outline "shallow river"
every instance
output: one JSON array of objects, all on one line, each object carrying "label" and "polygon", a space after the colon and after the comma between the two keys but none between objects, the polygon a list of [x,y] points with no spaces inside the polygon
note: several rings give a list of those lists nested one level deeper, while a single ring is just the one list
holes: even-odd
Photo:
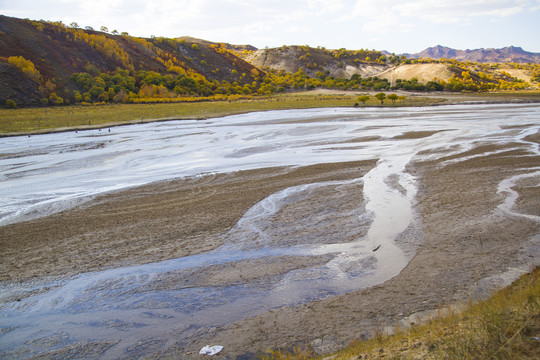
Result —
[{"label": "shallow river", "polygon": [[[422,223],[415,207],[417,184],[414,176],[405,170],[410,160],[434,157],[437,153],[458,154],[484,144],[517,143],[538,154],[538,145],[524,139],[540,130],[540,105],[470,105],[396,109],[356,109],[352,108],[272,111],[198,121],[174,121],[117,127],[106,129],[0,139],[0,225],[24,221],[71,208],[104,193],[164,180],[249,169],[377,159],[377,165],[365,175],[353,180],[299,185],[273,194],[252,207],[225,236],[224,246],[207,253],[150,264],[83,274],[72,278],[0,284],[0,356],[24,358],[48,350],[87,340],[120,342],[104,351],[103,357],[112,359],[165,347],[171,342],[196,336],[207,328],[226,324],[281,306],[303,303],[381,283],[398,274],[408,263],[422,240]],[[232,264],[283,261],[292,257],[308,262],[304,267],[256,281],[238,281],[228,284],[192,284],[188,286],[162,286],[165,281],[187,282],[201,273],[218,271]],[[330,212],[325,204],[304,206],[312,210],[292,223],[274,223],[276,214],[294,210],[296,206],[317,196],[322,196],[333,205]],[[498,189],[508,197],[500,208],[510,213],[517,197],[511,188],[520,178],[540,176],[540,166],[529,173],[503,181]],[[321,241],[302,237],[302,230],[310,226],[315,216],[320,224],[346,219],[344,226],[318,232],[317,237],[334,239]],[[350,206],[350,194],[361,190],[363,202]],[[14,301],[15,296],[25,292],[34,294]],[[292,246],[289,238],[297,239]]]}]

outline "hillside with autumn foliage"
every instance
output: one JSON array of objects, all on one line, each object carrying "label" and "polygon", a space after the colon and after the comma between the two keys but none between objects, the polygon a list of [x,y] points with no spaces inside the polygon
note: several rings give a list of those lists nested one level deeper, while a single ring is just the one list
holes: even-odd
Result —
[{"label": "hillside with autumn foliage", "polygon": [[85,101],[89,102],[104,101],[125,101],[129,96],[140,95],[140,99],[156,95],[170,97],[181,95],[202,97],[231,92],[232,86],[235,93],[251,93],[253,89],[244,90],[245,85],[250,85],[263,74],[252,65],[234,55],[224,44],[200,43],[184,39],[151,38],[147,39],[133,37],[126,34],[114,34],[65,26],[60,22],[32,21],[0,16],[0,75],[2,82],[0,89],[0,101],[12,100],[21,105],[54,105]]},{"label": "hillside with autumn foliage", "polygon": [[364,49],[356,50],[315,48],[307,46],[284,46],[272,49],[257,49],[251,46],[217,43],[189,37],[179,38],[153,37],[149,39],[136,37],[103,28],[99,31],[89,28],[81,29],[74,23],[68,26],[61,22],[37,21],[0,16],[0,106],[11,107],[47,106],[77,104],[183,102],[215,100],[236,100],[279,93],[319,88],[367,91],[403,90],[426,91],[487,91],[537,89],[540,78],[540,65],[533,63],[477,63],[453,59],[409,58],[405,56]]}]

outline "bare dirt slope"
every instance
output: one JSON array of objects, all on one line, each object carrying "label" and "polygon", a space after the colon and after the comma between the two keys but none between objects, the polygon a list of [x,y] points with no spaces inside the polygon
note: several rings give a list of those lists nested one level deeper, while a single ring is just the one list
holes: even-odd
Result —
[{"label": "bare dirt slope", "polygon": [[[317,72],[326,72],[331,76],[342,78],[349,78],[355,74],[359,74],[363,77],[375,76],[388,68],[388,65],[376,63],[375,61],[365,61],[365,53],[357,54],[353,51],[349,51],[347,56],[341,57],[334,53],[324,49],[303,47],[299,46],[285,46],[281,48],[262,49],[243,55],[245,60],[251,64],[261,69],[268,68],[278,71],[282,70],[289,73],[296,73],[300,67],[310,76],[316,76]],[[372,60],[381,55],[381,53],[373,51],[366,52],[374,58]]]},{"label": "bare dirt slope", "polygon": [[523,69],[516,69],[504,68],[500,70],[503,71],[509,74],[513,77],[515,77],[526,82],[531,82],[532,76],[531,72]]},{"label": "bare dirt slope", "polygon": [[443,80],[447,81],[454,73],[447,64],[404,64],[377,74],[378,77],[388,79],[393,84],[395,84],[395,80],[399,79],[406,80],[410,80],[416,77],[420,83],[425,83],[432,80]]}]

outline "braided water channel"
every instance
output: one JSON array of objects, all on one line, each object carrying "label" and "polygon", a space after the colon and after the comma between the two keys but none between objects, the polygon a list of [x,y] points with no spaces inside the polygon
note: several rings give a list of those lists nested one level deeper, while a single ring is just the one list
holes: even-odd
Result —
[{"label": "braided water channel", "polygon": [[[73,277],[0,284],[0,355],[7,358],[24,358],[82,342],[107,342],[101,357],[113,359],[135,352],[142,354],[191,340],[209,328],[223,325],[283,306],[300,304],[382,283],[398,274],[407,265],[422,241],[422,220],[415,207],[418,180],[405,168],[413,159],[465,152],[482,144],[516,144],[538,155],[538,145],[523,139],[539,131],[540,105],[456,105],[429,108],[391,109],[325,109],[278,111],[242,115],[204,121],[175,121],[113,128],[111,132],[97,130],[4,139],[0,143],[1,197],[0,224],[9,224],[43,216],[78,205],[99,194],[163,180],[277,166],[299,166],[337,162],[376,159],[377,163],[368,173],[353,180],[321,182],[290,187],[272,194],[250,208],[232,229],[221,235],[224,245],[209,252],[155,263],[81,274]],[[501,209],[512,214],[517,195],[510,190],[521,177],[540,179],[540,170],[536,168],[508,179],[499,186],[508,196]],[[257,267],[265,268],[268,273],[255,275]]]}]

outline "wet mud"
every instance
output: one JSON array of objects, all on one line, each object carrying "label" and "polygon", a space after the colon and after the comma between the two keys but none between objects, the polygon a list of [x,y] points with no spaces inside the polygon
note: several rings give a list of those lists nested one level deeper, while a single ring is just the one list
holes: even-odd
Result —
[{"label": "wet mud", "polygon": [[[234,142],[221,150],[224,159],[253,159],[247,168],[233,160],[224,172],[209,167],[199,174],[111,191],[106,169],[111,164],[98,161],[85,176],[103,177],[103,186],[91,194],[74,191],[64,203],[24,202],[25,211],[15,214],[9,206],[1,208],[8,222],[0,227],[1,251],[0,272],[0,358],[53,358],[74,356],[78,358],[199,358],[198,351],[207,344],[224,345],[220,358],[252,358],[270,348],[308,342],[320,353],[335,350],[352,339],[366,337],[425,312],[487,294],[538,263],[540,252],[540,171],[538,105],[505,106],[485,105],[408,110],[374,110],[371,114],[349,109],[328,113],[277,112],[262,118],[233,117],[216,131],[211,123],[205,131],[189,128],[186,132]],[[5,179],[55,178],[54,165],[30,172],[35,154],[46,155],[36,149],[2,150]],[[154,147],[164,140],[150,141],[153,157],[141,151],[139,163],[155,179],[179,164]],[[104,147],[85,145],[93,160],[107,157]],[[119,174],[131,180],[133,168],[120,165]],[[298,159],[282,157],[290,151],[297,153]],[[158,139],[157,130],[143,136]],[[208,152],[213,143],[200,141]],[[50,145],[50,154],[58,150],[60,145]],[[64,192],[73,191],[68,178]],[[64,156],[54,153],[51,164]]]}]

